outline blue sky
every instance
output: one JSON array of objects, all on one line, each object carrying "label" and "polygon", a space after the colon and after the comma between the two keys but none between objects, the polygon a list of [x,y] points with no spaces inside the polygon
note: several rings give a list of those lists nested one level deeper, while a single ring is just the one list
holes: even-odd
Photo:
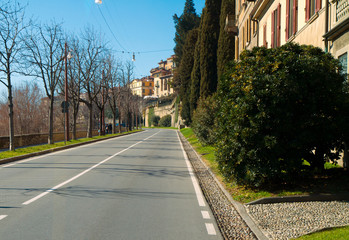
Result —
[{"label": "blue sky", "polygon": [[[175,29],[172,16],[176,13],[179,15],[183,12],[185,0],[102,0],[102,5],[97,5],[94,0],[18,0],[22,5],[27,4],[26,11],[26,15],[44,23],[53,20],[64,23],[63,25],[66,31],[78,34],[87,25],[92,25],[98,30],[102,32],[112,48],[117,51],[125,51],[124,54],[116,52],[116,57],[122,60],[131,60],[133,51],[136,57],[135,68],[135,77],[139,77],[148,75],[151,68],[156,67],[160,60],[165,59],[173,54]],[[200,15],[206,0],[194,0],[195,6]],[[102,16],[103,14],[118,41],[116,41],[107,26]],[[160,51],[158,52],[148,52],[150,51]]]}]

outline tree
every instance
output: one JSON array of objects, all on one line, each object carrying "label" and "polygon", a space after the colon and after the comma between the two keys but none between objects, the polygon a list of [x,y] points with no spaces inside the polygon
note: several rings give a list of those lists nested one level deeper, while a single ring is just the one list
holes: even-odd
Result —
[{"label": "tree", "polygon": [[337,60],[320,49],[310,46],[300,46],[296,44],[286,44],[277,49],[255,48],[251,51],[246,51],[241,54],[239,62],[234,62],[219,84],[218,97],[218,134],[217,155],[220,167],[227,178],[233,178],[241,183],[257,186],[283,181],[290,181],[296,177],[302,172],[304,159],[308,161],[313,171],[322,171],[326,160],[336,161],[339,153],[332,150],[343,150],[343,141],[347,139],[348,133],[347,123],[349,106],[348,102],[349,96],[345,77],[339,73],[340,67]]},{"label": "tree", "polygon": [[235,39],[233,35],[232,34],[225,31],[226,19],[227,15],[235,15],[235,1],[231,0],[222,0],[220,18],[220,30],[218,42],[217,59],[217,68],[218,78],[219,80],[224,72],[224,69],[228,62],[234,60],[235,54]]},{"label": "tree", "polygon": [[30,33],[25,38],[25,46],[26,50],[23,56],[23,60],[26,61],[26,75],[41,79],[43,83],[46,95],[49,100],[49,129],[48,144],[54,144],[53,135],[53,126],[55,93],[56,93],[58,83],[62,77],[63,72],[64,48],[64,37],[61,24],[59,24],[52,22],[54,23],[34,27]]},{"label": "tree", "polygon": [[96,31],[92,28],[86,27],[82,33],[81,46],[81,54],[76,56],[77,63],[82,77],[82,85],[83,93],[79,100],[87,106],[89,113],[89,117],[87,133],[87,137],[90,138],[92,137],[93,122],[93,102],[100,92],[101,88],[101,84],[97,82],[98,78],[97,74],[99,66],[101,62],[101,55],[105,49],[104,44]]},{"label": "tree", "polygon": [[183,49],[188,32],[193,29],[198,27],[199,26],[200,18],[196,13],[195,7],[193,1],[194,0],[186,0],[184,10],[181,16],[179,18],[177,14],[176,13],[173,17],[176,31],[174,40],[176,45],[175,44],[174,52],[176,56],[175,61],[177,65],[178,66],[179,66],[182,58],[183,50]]},{"label": "tree", "polygon": [[12,84],[12,75],[18,67],[18,60],[17,58],[21,50],[22,39],[20,35],[23,31],[28,26],[24,20],[24,8],[15,1],[12,5],[9,1],[0,7],[0,74],[4,74],[5,76],[0,75],[0,82],[6,86],[8,93],[8,103],[9,125],[9,148],[12,152],[15,150],[14,139],[14,114],[13,107]]},{"label": "tree", "polygon": [[133,76],[134,67],[132,63],[133,62],[127,61],[123,66],[121,69],[121,81],[122,85],[121,92],[121,98],[119,102],[120,103],[121,115],[125,121],[126,123],[126,129],[131,132],[133,126],[132,119],[132,107],[131,103],[132,99],[132,93],[130,87],[131,80]]},{"label": "tree", "polygon": [[206,0],[205,11],[201,24],[201,28],[200,57],[200,73],[201,77],[200,86],[200,96],[205,98],[215,92],[216,92],[218,79],[217,74],[217,53],[218,41],[220,26],[220,20],[221,0]]},{"label": "tree", "polygon": [[200,55],[201,49],[200,51],[201,43],[201,31],[203,23],[202,24],[205,14],[206,10],[204,7],[201,17],[201,22],[198,31],[198,36],[194,52],[194,63],[191,74],[190,96],[190,115],[192,119],[194,111],[197,107],[197,104],[199,100],[200,96],[200,84],[201,80],[200,65]]},{"label": "tree", "polygon": [[191,74],[194,64],[194,56],[195,48],[198,36],[198,29],[193,29],[188,33],[183,50],[183,56],[177,73],[180,80],[180,90],[179,94],[182,101],[182,106],[181,115],[184,120],[186,125],[190,125],[191,121],[190,105],[191,81]]}]

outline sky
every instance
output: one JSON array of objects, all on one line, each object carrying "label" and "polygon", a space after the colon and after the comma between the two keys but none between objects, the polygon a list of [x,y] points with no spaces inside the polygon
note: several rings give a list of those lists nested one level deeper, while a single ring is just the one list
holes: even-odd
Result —
[{"label": "sky", "polygon": [[[69,33],[79,34],[85,26],[92,25],[96,30],[100,30],[105,39],[115,52],[115,57],[123,61],[131,60],[134,52],[136,61],[134,63],[135,78],[139,78],[144,76],[148,76],[151,69],[158,66],[158,62],[167,58],[173,54],[175,29],[173,19],[174,14],[182,14],[184,8],[185,0],[102,0],[102,4],[98,5],[94,0],[16,0],[21,4],[26,6],[26,17],[32,17],[39,22],[44,23],[49,23],[50,21],[63,22],[64,29]],[[194,0],[195,7],[199,16],[205,4],[205,0]],[[16,76],[15,86],[21,82]],[[0,85],[0,93],[4,92],[5,88]]]}]

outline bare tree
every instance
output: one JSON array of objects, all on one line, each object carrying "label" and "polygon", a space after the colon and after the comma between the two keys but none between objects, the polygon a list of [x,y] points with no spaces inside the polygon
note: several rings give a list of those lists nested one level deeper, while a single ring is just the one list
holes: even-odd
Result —
[{"label": "bare tree", "polygon": [[121,70],[121,83],[122,81],[121,96],[122,100],[120,103],[122,113],[126,122],[126,129],[130,131],[131,130],[133,125],[132,120],[132,107],[131,109],[132,93],[130,87],[131,80],[133,76],[133,72],[134,68],[132,62],[127,61],[124,65]]},{"label": "bare tree", "polygon": [[15,126],[15,134],[21,134],[41,133],[46,125],[44,121],[45,119],[45,114],[41,106],[42,93],[39,88],[36,84],[27,84],[15,88],[13,93],[14,97],[14,109],[16,113],[14,117]]},{"label": "bare tree", "polygon": [[[68,37],[66,41],[70,51],[72,55],[72,59],[68,60],[67,72],[68,82],[68,86],[69,104],[72,110],[73,111],[69,111],[70,116],[73,120],[72,126],[72,138],[73,140],[77,139],[77,121],[79,113],[82,83],[82,76],[81,71],[79,67],[79,59],[81,59],[82,50],[81,49],[80,42],[78,38],[72,35]],[[59,86],[61,92],[61,96],[65,94],[65,80],[62,76]]]},{"label": "bare tree", "polygon": [[97,32],[90,28],[86,28],[82,34],[81,47],[81,54],[76,56],[76,60],[82,77],[82,81],[83,97],[80,98],[80,101],[84,103],[88,107],[89,111],[89,119],[87,133],[87,137],[92,137],[93,121],[93,102],[100,92],[101,88],[100,84],[97,82],[97,78],[98,68],[100,64],[100,56],[103,52],[104,48],[103,44],[101,40],[98,36],[101,36]]},{"label": "bare tree", "polygon": [[118,114],[119,116],[119,132],[121,132],[120,111],[118,110],[119,108],[120,88],[120,78],[119,73],[121,64],[113,59],[110,63],[111,65],[111,70],[109,82],[109,86],[110,86],[108,102],[112,112],[113,116],[113,128],[112,128],[114,135],[116,132],[116,118]]},{"label": "bare tree", "polygon": [[9,125],[9,149],[13,151],[15,149],[14,142],[14,117],[13,104],[12,85],[12,81],[11,77],[15,70],[18,66],[17,56],[21,50],[21,40],[20,35],[27,26],[24,20],[24,7],[20,6],[17,2],[11,3],[9,1],[0,7],[0,74],[0,82],[5,85],[8,91],[8,103]]},{"label": "bare tree", "polygon": [[64,36],[61,24],[59,24],[52,22],[54,23],[34,27],[31,32],[27,34],[25,43],[26,51],[23,57],[27,64],[26,75],[35,77],[40,79],[43,81],[45,92],[49,100],[49,129],[48,144],[54,144],[53,135],[53,128],[55,92],[56,92],[58,83],[61,77],[63,71],[64,49]]}]

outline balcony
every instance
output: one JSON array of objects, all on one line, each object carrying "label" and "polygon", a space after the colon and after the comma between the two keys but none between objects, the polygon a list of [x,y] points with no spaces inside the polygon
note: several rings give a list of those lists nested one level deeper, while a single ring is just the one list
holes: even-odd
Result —
[{"label": "balcony", "polygon": [[336,22],[337,22],[341,21],[349,16],[349,0],[338,0],[336,6]]}]

